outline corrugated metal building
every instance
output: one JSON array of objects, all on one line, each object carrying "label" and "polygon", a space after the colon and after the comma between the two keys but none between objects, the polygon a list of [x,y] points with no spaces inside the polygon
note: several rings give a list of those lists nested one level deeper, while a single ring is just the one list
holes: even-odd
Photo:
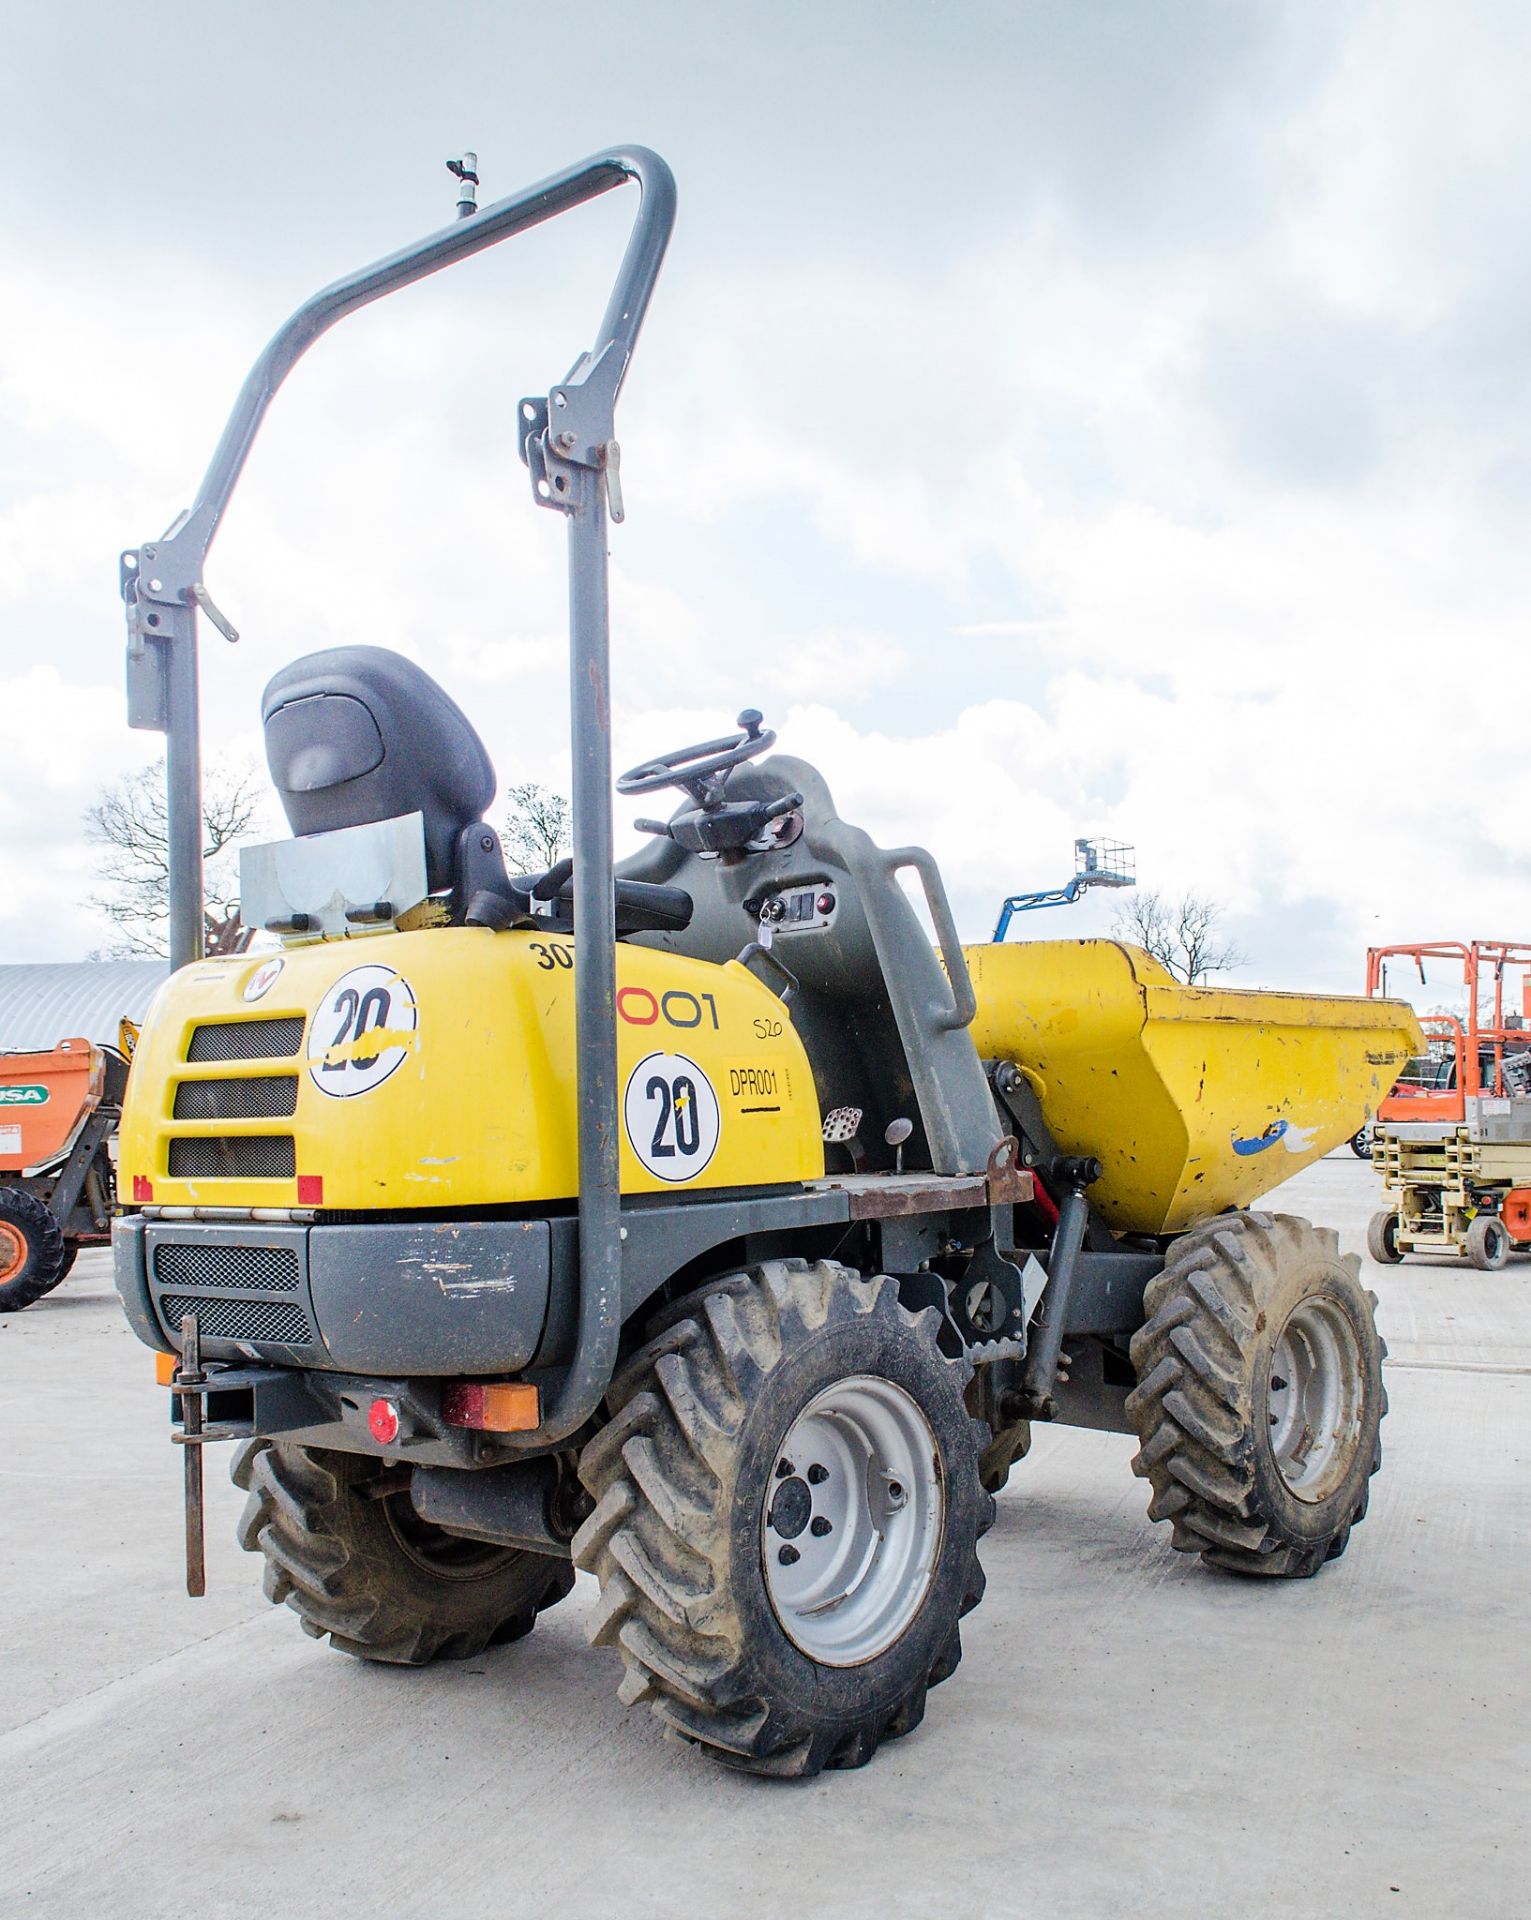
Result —
[{"label": "corrugated metal building", "polygon": [[0,1050],[46,1049],[65,1038],[82,1036],[95,1043],[115,1045],[122,1016],[140,1021],[156,989],[167,975],[167,963],[154,960],[112,960],[96,962],[0,965]]}]

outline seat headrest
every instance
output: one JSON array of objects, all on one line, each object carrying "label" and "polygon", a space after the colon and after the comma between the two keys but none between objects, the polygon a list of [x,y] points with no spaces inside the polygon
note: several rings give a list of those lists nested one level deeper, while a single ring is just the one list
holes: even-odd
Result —
[{"label": "seat headrest", "polygon": [[497,791],[493,765],[474,728],[454,701],[417,665],[388,648],[349,645],[304,656],[275,674],[263,693],[262,716],[268,764],[292,831],[298,837],[420,812],[424,816],[428,886],[435,892],[452,885],[454,849],[461,830],[481,819]]}]

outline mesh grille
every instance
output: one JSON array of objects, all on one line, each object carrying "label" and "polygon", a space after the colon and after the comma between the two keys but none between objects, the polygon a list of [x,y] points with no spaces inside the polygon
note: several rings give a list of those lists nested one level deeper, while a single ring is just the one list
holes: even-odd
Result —
[{"label": "mesh grille", "polygon": [[292,1302],[251,1299],[225,1299],[204,1297],[164,1295],[159,1303],[162,1316],[169,1329],[177,1330],[184,1315],[196,1314],[201,1338],[302,1345],[313,1343],[313,1332],[303,1308]]},{"label": "mesh grille", "polygon": [[295,1176],[295,1146],[292,1136],[222,1136],[172,1139],[169,1146],[168,1171],[172,1179],[207,1179],[230,1178],[289,1179]]},{"label": "mesh grille", "polygon": [[234,1080],[187,1081],[177,1085],[173,1113],[175,1118],[208,1120],[287,1117],[295,1114],[298,1084],[297,1076],[272,1076]]},{"label": "mesh grille", "polygon": [[188,1061],[196,1063],[291,1057],[298,1052],[302,1039],[304,1022],[300,1016],[203,1025],[193,1029],[187,1053]]},{"label": "mesh grille", "polygon": [[157,1245],[154,1255],[155,1280],[161,1285],[189,1288],[246,1289],[293,1293],[299,1289],[301,1272],[297,1253],[292,1248],[217,1244],[171,1244]]}]

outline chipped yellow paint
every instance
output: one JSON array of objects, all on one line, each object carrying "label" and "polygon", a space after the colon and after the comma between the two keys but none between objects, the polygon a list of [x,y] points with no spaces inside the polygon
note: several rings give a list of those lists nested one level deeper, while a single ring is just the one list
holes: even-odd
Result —
[{"label": "chipped yellow paint", "polygon": [[1406,1059],[1424,1046],[1412,1009],[1397,1001],[1183,986],[1142,949],[1101,939],[985,945],[965,950],[979,1006],[971,1031],[982,1057],[1016,1061],[1039,1097],[1048,1125],[1065,1152],[1098,1156],[1107,1173],[1090,1191],[1091,1201],[1118,1231],[1172,1232],[1232,1205],[1246,1205],[1352,1135],[1387,1093]]},{"label": "chipped yellow paint", "polygon": [[[292,1136],[298,1176],[322,1176],[325,1208],[446,1207],[568,1201],[577,1191],[572,941],[557,935],[446,928],[287,948],[278,981],[253,1005],[240,998],[261,957],[235,956],[183,970],[165,983],[143,1028],[120,1132],[120,1181],[127,1198],[137,1177],[151,1181],[154,1204],[282,1207],[299,1205],[296,1179],[169,1179],[169,1143],[174,1137]],[[624,1135],[620,1147],[624,1192],[671,1192],[793,1182],[823,1175],[821,1124],[813,1077],[800,1039],[772,992],[737,962],[720,966],[624,944],[618,946],[618,985],[632,1019],[619,1019],[619,1093],[637,1062],[658,1051],[684,1055],[709,1078],[717,1098],[722,1124],[716,1152],[691,1182],[663,1182],[646,1171]],[[309,1058],[306,1032],[296,1057],[190,1066],[186,1057],[193,1027],[211,1022],[309,1017],[360,957],[401,974],[418,1009],[415,1031],[378,1031]],[[185,1079],[225,1081],[296,1075],[297,1109],[291,1118],[210,1121],[173,1118],[176,1086]],[[395,1046],[408,1055],[377,1085],[345,1098],[329,1098],[315,1082],[324,1060],[366,1059]],[[766,1101],[734,1084],[731,1067],[774,1068],[779,1090]]]},{"label": "chipped yellow paint", "polygon": [[418,1029],[399,1029],[377,1028],[367,1030],[363,1035],[346,1042],[330,1046],[321,1054],[310,1056],[310,1064],[336,1066],[355,1060],[369,1060],[383,1053],[396,1050],[413,1051],[419,1040]]}]

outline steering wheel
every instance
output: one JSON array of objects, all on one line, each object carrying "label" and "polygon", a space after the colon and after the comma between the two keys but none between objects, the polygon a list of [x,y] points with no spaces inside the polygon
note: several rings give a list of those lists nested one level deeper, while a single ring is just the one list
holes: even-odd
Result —
[{"label": "steering wheel", "polygon": [[630,798],[673,785],[689,790],[700,801],[699,784],[765,752],[775,744],[775,732],[763,728],[761,712],[749,708],[738,715],[739,733],[679,749],[655,758],[623,773],[615,782],[617,794]]}]

